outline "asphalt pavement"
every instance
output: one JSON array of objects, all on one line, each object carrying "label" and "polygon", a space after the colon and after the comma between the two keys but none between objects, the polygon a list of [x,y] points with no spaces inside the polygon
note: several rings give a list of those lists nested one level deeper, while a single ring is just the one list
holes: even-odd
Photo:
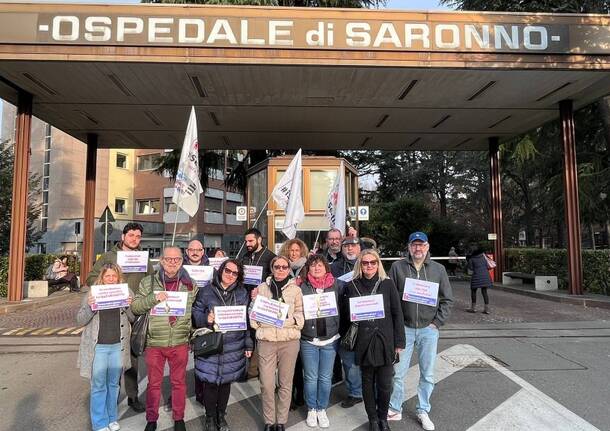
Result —
[{"label": "asphalt pavement", "polygon": [[[438,430],[610,430],[610,416],[607,405],[610,394],[610,310],[591,308],[553,302],[494,290],[490,292],[492,311],[490,315],[466,313],[470,293],[466,283],[454,283],[456,301],[450,321],[441,331],[436,371],[437,384],[432,399],[431,417]],[[76,362],[79,337],[72,336],[0,336],[0,418],[0,430],[90,430],[88,411],[89,389],[87,380],[79,377]],[[227,420],[234,431],[262,429],[259,383],[255,380],[233,385]],[[348,410],[338,406],[345,393],[343,384],[333,387],[328,413],[332,429],[366,431],[366,417],[362,403]],[[414,416],[417,363],[414,357],[404,390],[408,396],[402,421],[390,423],[393,430],[421,430]],[[203,408],[195,402],[191,363],[188,374],[189,386],[186,417],[188,430],[202,430]],[[121,393],[120,409],[122,430],[143,430],[145,422],[144,414],[133,414],[128,408]],[[11,316],[0,316],[0,327],[13,329],[40,322],[47,324],[41,317]],[[46,310],[59,327],[75,326],[66,307]],[[290,413],[288,430],[305,430],[306,408]],[[158,430],[172,430],[171,414],[162,410]],[[146,377],[141,374],[141,391],[144,400]],[[169,384],[166,377],[164,391],[169,395]]]}]

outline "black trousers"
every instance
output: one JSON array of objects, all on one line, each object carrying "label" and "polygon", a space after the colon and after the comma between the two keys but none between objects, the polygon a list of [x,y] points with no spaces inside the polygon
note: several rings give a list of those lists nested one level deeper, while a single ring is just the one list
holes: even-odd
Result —
[{"label": "black trousers", "polygon": [[[489,304],[489,300],[487,291],[487,287],[481,287],[481,292],[484,300],[484,304],[488,305]],[[472,304],[476,304],[476,293],[478,288],[471,288],[471,300]]]},{"label": "black trousers", "polygon": [[131,355],[131,368],[127,369],[124,374],[125,387],[125,391],[129,399],[138,399],[138,367],[139,357],[135,355],[132,350]]},{"label": "black trousers", "polygon": [[231,384],[229,383],[218,385],[206,382],[202,382],[203,396],[203,401],[206,412],[206,416],[211,416],[215,417],[218,412],[226,412],[230,393]]},{"label": "black trousers", "polygon": [[388,409],[391,396],[394,371],[393,365],[387,365],[378,367],[361,366],[363,399],[366,411],[369,421],[387,420]]},{"label": "black trousers", "polygon": [[70,285],[70,291],[78,291],[78,280],[75,274],[68,274],[67,276],[54,280],[48,280],[48,286],[51,287]]}]

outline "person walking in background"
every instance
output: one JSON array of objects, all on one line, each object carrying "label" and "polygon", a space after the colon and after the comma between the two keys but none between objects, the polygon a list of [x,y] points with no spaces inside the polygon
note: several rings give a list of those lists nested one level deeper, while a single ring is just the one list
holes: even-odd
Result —
[{"label": "person walking in background", "polygon": [[405,347],[404,321],[398,292],[392,280],[386,275],[377,252],[371,249],[363,250],[356,262],[354,270],[354,279],[346,284],[346,299],[343,306],[348,308],[341,316],[349,322],[349,317],[354,311],[349,308],[349,298],[353,298],[371,295],[382,295],[383,301],[384,317],[370,320],[363,320],[358,322],[358,334],[354,351],[356,364],[360,366],[362,377],[362,388],[365,407],[369,422],[369,431],[390,431],[387,419],[390,398],[392,391],[392,380],[394,373],[394,364],[397,360],[399,354]]},{"label": "person walking in background", "polygon": [[[140,245],[143,233],[143,228],[141,224],[132,222],[125,225],[122,232],[121,240],[109,251],[100,256],[87,276],[86,283],[90,287],[98,277],[104,265],[111,263],[116,265],[119,253],[124,252],[140,251]],[[131,351],[131,367],[126,370],[124,375],[125,389],[128,399],[128,404],[135,412],[140,413],[145,411],[145,407],[140,402],[138,398],[139,393],[138,384],[138,368],[139,358]],[[147,275],[153,274],[154,270],[149,259],[145,270],[134,272],[123,272],[123,276],[130,289],[135,293],[138,291],[140,281]]]},{"label": "person walking in background", "polygon": [[471,255],[468,261],[467,269],[472,272],[470,285],[471,289],[471,307],[465,311],[472,313],[476,313],[476,304],[477,290],[480,289],[484,302],[483,314],[489,314],[489,299],[487,289],[492,287],[493,285],[489,272],[488,261],[483,248],[477,248]]},{"label": "person walking in background", "polygon": [[[117,404],[120,386],[120,379],[124,368],[129,368],[131,364],[130,345],[130,323],[136,319],[128,308],[117,308],[94,311],[96,300],[90,290],[88,295],[84,297],[76,319],[78,324],[85,327],[81,337],[78,360],[81,376],[90,379],[91,386],[90,407],[90,417],[93,431],[116,431],[120,430]],[[124,283],[123,276],[120,268],[114,264],[105,264],[101,269],[97,278],[93,281],[91,285],[113,284]],[[128,304],[132,303],[133,293],[130,289]]]},{"label": "person walking in background", "polygon": [[[405,399],[404,384],[413,351],[417,347],[420,374],[418,388],[417,418],[425,431],[433,431],[435,427],[429,416],[431,408],[430,398],[434,388],[434,370],[440,328],[448,318],[453,300],[453,295],[445,267],[431,259],[429,252],[430,246],[427,235],[422,232],[414,232],[408,238],[408,256],[393,263],[389,274],[402,297],[407,281],[411,286],[415,282],[411,280],[423,281],[433,297],[427,297],[426,302],[432,301],[434,305],[422,303],[418,300],[404,299],[401,302],[404,319],[404,327],[406,342],[406,348],[400,355],[399,361],[394,368],[393,388],[388,419],[398,421],[402,419],[402,406]],[[433,295],[432,285],[436,285],[437,293]]]},{"label": "person walking in background", "polygon": [[309,257],[301,272],[299,280],[304,302],[321,294],[332,294],[337,305],[335,314],[324,317],[306,318],[301,334],[300,349],[304,375],[304,396],[308,411],[306,422],[309,427],[329,428],[330,424],[326,411],[328,406],[332,383],[333,366],[340,338],[339,332],[340,322],[338,305],[340,300],[337,283],[330,272],[330,266],[323,255],[315,254]]},{"label": "person walking in background", "polygon": [[[172,415],[174,422],[174,431],[186,431],[184,416],[186,396],[186,370],[189,348],[188,344],[191,327],[191,307],[197,292],[197,286],[182,266],[183,258],[180,248],[172,246],[164,248],[160,261],[160,268],[158,272],[143,279],[131,307],[135,315],[149,314],[149,320],[146,341],[145,357],[148,373],[148,382],[146,406],[146,416],[147,424],[144,431],[153,431],[157,429],[158,410],[164,373],[165,363],[169,362],[172,408]],[[183,315],[157,316],[151,314],[151,310],[159,303],[168,300],[168,292],[181,292],[186,294],[186,303]]]},{"label": "person walking in background", "polygon": [[[253,342],[246,329],[242,331],[228,331],[223,334],[223,352],[212,356],[195,358],[195,374],[203,384],[202,390],[203,402],[206,412],[204,431],[230,431],[226,418],[226,410],[230,395],[231,383],[240,380],[247,372],[247,359],[251,356],[253,349]],[[243,285],[243,266],[234,259],[228,259],[221,264],[212,281],[206,288],[200,289],[193,305],[192,315],[195,328],[212,328],[215,322],[214,307],[237,306],[248,306],[248,294]]]},{"label": "person walking in background", "polygon": [[[251,326],[256,332],[259,374],[265,431],[284,431],[288,416],[292,392],[292,383],[296,359],[299,353],[299,347],[302,329],[304,324],[303,303],[301,290],[290,276],[290,262],[286,257],[276,256],[271,262],[272,275],[252,293],[284,303],[289,306],[286,318],[281,328],[251,318]],[[276,388],[277,390],[277,405],[276,402]],[[276,370],[277,374],[277,386],[276,383]]]}]

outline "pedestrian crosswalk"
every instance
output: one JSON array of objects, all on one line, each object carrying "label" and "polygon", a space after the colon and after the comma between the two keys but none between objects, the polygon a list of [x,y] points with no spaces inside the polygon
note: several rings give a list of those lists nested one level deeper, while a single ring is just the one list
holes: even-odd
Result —
[{"label": "pedestrian crosswalk", "polygon": [[[463,371],[460,384],[481,385],[481,369],[497,374],[506,380],[514,389],[506,399],[502,399],[489,411],[479,412],[478,416],[474,415],[468,426],[461,428],[470,431],[503,430],[572,431],[599,431],[598,429],[514,373],[491,357],[471,345],[459,344],[440,352],[437,356],[435,372],[436,385],[448,384],[456,373]],[[260,386],[257,380],[249,380],[248,382],[232,384],[228,418],[234,422],[232,429],[244,429],[255,430],[261,421]],[[326,409],[332,428],[344,430],[356,430],[369,422],[362,404],[348,409],[341,408],[338,402]],[[127,404],[123,402],[120,408],[121,428],[126,431],[134,431],[143,429],[146,423],[145,414],[129,416]],[[193,424],[186,429],[200,429],[199,420],[205,413],[203,407],[192,396],[186,402],[185,422]],[[416,397],[419,367],[415,365],[409,369],[405,382],[405,399]],[[300,412],[291,412],[287,430],[294,431],[312,430],[306,424],[304,415]],[[421,429],[411,416],[403,413],[403,421],[390,423],[393,430]],[[161,409],[158,424],[158,430],[170,430],[174,428],[171,413]],[[452,430],[457,429],[451,419],[438,414],[434,416],[438,429]],[[470,410],[469,401],[466,396],[464,399],[452,399],[452,403],[465,403],[457,409]],[[143,392],[146,386],[146,378],[141,383],[140,387]],[[191,358],[189,369],[193,366]],[[440,393],[442,386],[437,386]]]},{"label": "pedestrian crosswalk", "polygon": [[0,336],[75,336],[79,336],[85,328],[81,326],[75,326],[73,327],[43,327],[39,328],[35,327],[22,327],[10,329],[0,329]]}]

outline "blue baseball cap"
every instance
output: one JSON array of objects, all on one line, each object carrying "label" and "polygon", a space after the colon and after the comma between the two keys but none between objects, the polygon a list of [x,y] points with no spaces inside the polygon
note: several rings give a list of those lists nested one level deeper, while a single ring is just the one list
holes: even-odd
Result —
[{"label": "blue baseball cap", "polygon": [[428,242],[428,238],[426,234],[418,231],[410,234],[408,241],[409,244],[415,241]]}]

